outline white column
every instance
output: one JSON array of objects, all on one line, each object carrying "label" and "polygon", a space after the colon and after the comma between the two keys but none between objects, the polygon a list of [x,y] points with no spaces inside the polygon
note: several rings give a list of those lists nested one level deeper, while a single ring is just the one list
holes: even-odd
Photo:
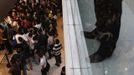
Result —
[{"label": "white column", "polygon": [[88,54],[85,40],[83,33],[83,29],[80,16],[79,11],[77,0],[65,0],[61,1],[63,2],[63,18],[64,34],[65,50],[65,59],[66,71],[66,75],[92,75],[90,63],[88,58]]}]

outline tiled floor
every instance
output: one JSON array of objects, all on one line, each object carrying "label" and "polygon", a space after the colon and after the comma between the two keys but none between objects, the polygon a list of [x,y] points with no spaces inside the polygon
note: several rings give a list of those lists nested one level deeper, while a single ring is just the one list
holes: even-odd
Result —
[{"label": "tiled floor", "polygon": [[[63,33],[63,29],[62,16],[61,18],[60,14],[58,14],[58,18],[57,22],[58,24],[57,28],[58,30],[58,34],[59,34],[57,38],[60,39],[61,42],[63,47],[61,51],[62,51],[62,63],[60,67],[58,67],[54,65],[55,63],[55,59],[53,58],[49,60],[48,60],[51,66],[50,70],[48,74],[49,75],[60,75],[61,69],[65,64],[64,61],[64,44]],[[2,63],[1,65],[0,63],[0,75],[11,75],[8,73],[8,69],[9,70],[6,66],[7,63],[5,59],[4,59]],[[33,70],[32,71],[28,71],[28,75],[41,75],[40,68],[40,66],[33,63]],[[0,59],[2,57],[2,53],[0,53]],[[11,57],[10,55],[9,57]]]},{"label": "tiled floor", "polygon": [[[132,13],[130,9],[126,3],[124,1],[123,3],[123,8],[122,19],[122,23],[121,27],[119,40],[118,40],[116,49],[115,50],[112,57],[102,62],[98,63],[91,64],[92,68],[93,75],[133,75],[134,73],[134,43],[134,36],[133,31],[134,27],[133,23],[134,25],[134,13]],[[94,11],[89,10],[88,11],[86,7],[91,7],[91,10],[93,8],[91,3],[89,3],[93,1],[94,0],[87,1],[89,0],[83,0],[85,1],[78,0],[80,6],[80,4],[85,4],[85,5],[80,7],[80,11],[82,19],[84,29],[88,31],[89,31],[93,30],[90,28],[94,28],[91,26],[94,25],[95,19],[94,20],[94,15],[90,15],[95,13],[92,12]],[[86,39],[87,44],[89,52],[89,54],[91,54],[95,52],[98,48],[99,46],[99,42],[98,42],[94,40],[92,40]],[[89,14],[89,17],[87,17],[87,14]],[[85,12],[81,12],[83,11],[85,10]],[[86,5],[87,4],[89,5]],[[88,19],[89,18],[91,19]]]}]

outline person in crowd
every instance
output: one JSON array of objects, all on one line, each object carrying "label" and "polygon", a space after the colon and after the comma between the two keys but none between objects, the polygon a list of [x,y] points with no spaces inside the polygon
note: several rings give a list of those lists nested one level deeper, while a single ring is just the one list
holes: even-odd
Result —
[{"label": "person in crowd", "polygon": [[61,14],[62,12],[62,0],[57,0],[57,5],[59,10],[60,9]]},{"label": "person in crowd", "polygon": [[56,66],[60,66],[61,62],[61,53],[62,45],[59,40],[60,39],[56,39],[55,42],[53,49],[56,62],[55,64]]},{"label": "person in crowd", "polygon": [[30,59],[30,51],[29,46],[25,40],[23,38],[19,37],[18,40],[20,41],[20,45],[19,48],[20,46],[21,58],[22,62],[23,66],[22,65],[23,73],[24,75],[28,75],[27,74],[28,65],[27,67],[28,64],[31,70],[32,69],[32,65]]},{"label": "person in crowd", "polygon": [[23,38],[27,43],[28,39],[27,38],[24,34],[18,33],[14,35],[14,39],[16,39],[17,45],[21,44],[20,40],[19,42],[19,37]]},{"label": "person in crowd", "polygon": [[8,54],[12,54],[13,52],[12,46],[11,45],[9,41],[10,41],[10,39],[9,28],[5,22],[1,23],[0,25],[3,29],[4,33],[3,31],[3,36],[2,37],[3,43],[8,52]]},{"label": "person in crowd", "polygon": [[40,29],[38,33],[39,33],[38,39],[38,43],[40,48],[40,50],[43,50],[46,54],[47,50],[47,42],[48,36],[47,35],[43,35],[42,29],[41,31]]},{"label": "person in crowd", "polygon": [[32,54],[33,57],[34,49],[34,43],[33,36],[34,36],[32,32],[29,33],[27,39],[28,37],[28,42],[27,42],[30,48],[30,51]]},{"label": "person in crowd", "polygon": [[48,40],[48,49],[49,59],[51,59],[52,55],[53,48],[54,44],[54,36],[49,35]]},{"label": "person in crowd", "polygon": [[65,66],[63,66],[61,72],[61,74],[59,75],[66,75],[65,72]]},{"label": "person in crowd", "polygon": [[3,28],[0,24],[0,36],[1,34],[0,39],[0,50],[3,50],[4,49],[3,38],[4,34],[3,36],[4,30]]},{"label": "person in crowd", "polygon": [[55,36],[57,32],[55,27],[51,24],[49,26],[48,32],[47,30],[48,34],[48,35],[53,36]]},{"label": "person in crowd", "polygon": [[20,64],[21,66],[20,55],[18,54],[14,54],[12,57],[10,63],[11,61],[11,68],[9,69],[9,73],[12,75],[21,75],[21,71]]},{"label": "person in crowd", "polygon": [[50,65],[47,60],[46,57],[43,52],[39,52],[40,61],[41,71],[42,75],[47,75],[48,71],[49,73]]},{"label": "person in crowd", "polygon": [[35,63],[38,64],[39,64],[39,59],[40,61],[38,54],[40,51],[39,45],[38,42],[38,36],[36,34],[33,38],[34,42],[34,53]]}]

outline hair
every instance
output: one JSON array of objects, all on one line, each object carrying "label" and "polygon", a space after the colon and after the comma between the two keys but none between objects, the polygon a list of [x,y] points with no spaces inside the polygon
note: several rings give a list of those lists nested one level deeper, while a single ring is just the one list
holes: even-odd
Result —
[{"label": "hair", "polygon": [[18,40],[21,42],[23,42],[23,38],[22,37],[18,37]]},{"label": "hair", "polygon": [[62,69],[62,71],[65,71],[65,66],[63,66]]},{"label": "hair", "polygon": [[28,35],[29,37],[33,37],[31,36],[33,35],[31,31]]},{"label": "hair", "polygon": [[55,43],[58,44],[60,43],[59,39],[56,39]]},{"label": "hair", "polygon": [[1,26],[3,25],[0,25],[0,29],[4,30],[5,29]]},{"label": "hair", "polygon": [[37,54],[40,55],[38,56],[42,58],[44,54],[45,53],[41,50],[40,50],[38,52],[37,50]]},{"label": "hair", "polygon": [[33,40],[38,40],[38,36],[36,34],[33,38]]}]

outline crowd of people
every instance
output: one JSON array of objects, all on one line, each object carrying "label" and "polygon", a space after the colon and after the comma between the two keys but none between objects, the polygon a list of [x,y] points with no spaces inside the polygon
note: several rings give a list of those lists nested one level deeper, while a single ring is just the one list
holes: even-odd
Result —
[{"label": "crowd of people", "polygon": [[[27,70],[32,70],[32,62],[34,62],[41,65],[41,71],[42,75],[46,75],[50,68],[50,65],[47,60],[54,56],[56,61],[55,65],[59,67],[62,61],[61,60],[61,54],[62,44],[61,44],[59,39],[57,39],[57,36],[61,35],[57,33],[57,12],[62,13],[62,0],[19,0],[16,4],[14,8],[10,11],[8,16],[4,18],[4,19],[0,24],[0,34],[2,35],[0,38],[0,44],[1,44],[0,48],[6,48],[8,52],[8,54],[12,54],[14,49],[16,52],[12,57],[10,63],[11,61],[10,73],[13,75],[21,75],[21,70],[23,71],[23,75],[27,75]],[[45,55],[48,54],[48,57]]]}]

